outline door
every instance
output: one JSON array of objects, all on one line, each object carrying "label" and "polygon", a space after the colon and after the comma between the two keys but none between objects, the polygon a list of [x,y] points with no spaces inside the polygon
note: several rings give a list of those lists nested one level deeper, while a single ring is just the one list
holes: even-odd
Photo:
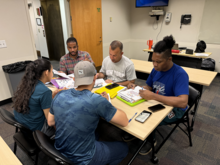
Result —
[{"label": "door", "polygon": [[91,56],[96,66],[97,67],[102,65],[103,58],[102,37],[102,25],[101,4],[101,0],[70,0],[70,11],[72,19],[72,24],[73,36],[77,39],[79,47],[79,50],[83,51],[87,51]]}]

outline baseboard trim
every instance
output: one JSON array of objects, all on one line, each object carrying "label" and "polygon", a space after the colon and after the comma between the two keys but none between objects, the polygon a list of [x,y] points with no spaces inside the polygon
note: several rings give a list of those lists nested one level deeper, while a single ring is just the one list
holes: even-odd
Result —
[{"label": "baseboard trim", "polygon": [[0,106],[7,104],[12,102],[12,98],[7,99],[2,101],[0,101]]}]

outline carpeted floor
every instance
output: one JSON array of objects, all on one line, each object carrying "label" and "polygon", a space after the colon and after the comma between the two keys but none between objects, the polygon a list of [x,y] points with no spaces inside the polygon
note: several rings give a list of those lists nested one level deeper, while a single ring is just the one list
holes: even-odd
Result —
[{"label": "carpeted floor", "polygon": [[[160,159],[158,164],[163,165],[220,165],[220,76],[217,76],[209,87],[204,87],[203,94],[200,103],[197,116],[195,122],[194,129],[192,133],[192,138],[193,146],[190,148],[188,138],[178,127],[176,130],[161,149],[157,156]],[[102,133],[101,140],[113,141],[114,140],[121,140],[122,131],[108,123],[104,123],[102,126],[103,129]],[[12,150],[13,148],[13,136],[15,128],[3,122],[0,117],[0,135],[5,141]],[[130,151],[127,157],[119,165],[126,165],[141,142],[139,140],[135,140],[128,143]],[[151,165],[150,155],[142,156],[138,155],[132,164],[133,165]],[[29,165],[33,164],[29,158],[18,148],[17,152],[17,156],[21,161],[25,165]],[[46,165],[48,158],[41,152],[39,156],[39,165]],[[159,129],[162,134],[166,134],[172,128],[169,126],[163,126],[159,128]],[[1,107],[4,108],[12,112],[11,103],[8,104]],[[156,138],[159,144],[162,139],[157,133]],[[137,84],[142,85],[146,82],[138,79]]]}]

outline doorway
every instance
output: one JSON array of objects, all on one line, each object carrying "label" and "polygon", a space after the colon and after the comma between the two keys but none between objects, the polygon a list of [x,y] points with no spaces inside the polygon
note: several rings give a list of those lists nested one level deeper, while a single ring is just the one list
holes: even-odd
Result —
[{"label": "doorway", "polygon": [[60,59],[64,54],[65,56],[65,51],[64,42],[62,26],[60,11],[59,0],[40,0],[43,14],[43,18],[45,27],[46,36],[48,49],[50,60],[53,60],[60,61]]},{"label": "doorway", "polygon": [[70,0],[70,12],[72,19],[72,26],[73,36],[77,39],[79,47],[79,50],[86,51],[90,54],[97,68],[98,67],[102,65],[103,57],[102,33],[102,17],[101,4],[101,0]]}]

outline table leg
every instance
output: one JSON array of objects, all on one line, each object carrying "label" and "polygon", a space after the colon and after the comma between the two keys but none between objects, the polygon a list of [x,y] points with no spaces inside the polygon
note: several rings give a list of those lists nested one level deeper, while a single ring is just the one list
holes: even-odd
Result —
[{"label": "table leg", "polygon": [[155,164],[158,163],[159,160],[158,159],[155,154],[155,147],[154,144],[155,140],[154,136],[155,138],[154,133],[151,133],[151,135],[149,137],[152,149],[152,155],[151,162]]},{"label": "table leg", "polygon": [[137,155],[140,151],[144,145],[147,141],[147,138],[146,138],[138,149],[135,153],[134,155],[129,162],[128,165],[130,165],[136,157]]}]

